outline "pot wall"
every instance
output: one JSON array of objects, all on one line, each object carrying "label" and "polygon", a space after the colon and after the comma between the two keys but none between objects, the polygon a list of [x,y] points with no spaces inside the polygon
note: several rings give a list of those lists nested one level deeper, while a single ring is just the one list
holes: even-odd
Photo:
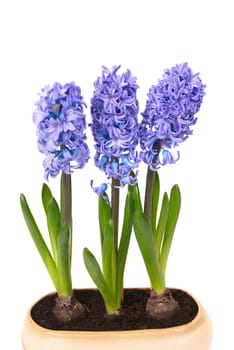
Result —
[{"label": "pot wall", "polygon": [[136,350],[140,350],[148,348],[163,350],[209,350],[211,345],[212,337],[212,326],[209,317],[201,304],[195,299],[199,307],[199,313],[193,321],[185,325],[164,329],[152,329],[132,331],[110,331],[106,332],[102,331],[97,332],[83,331],[56,331],[46,329],[36,324],[32,319],[29,311],[24,323],[22,333],[22,341],[24,350],[84,350],[115,350],[119,349]]}]

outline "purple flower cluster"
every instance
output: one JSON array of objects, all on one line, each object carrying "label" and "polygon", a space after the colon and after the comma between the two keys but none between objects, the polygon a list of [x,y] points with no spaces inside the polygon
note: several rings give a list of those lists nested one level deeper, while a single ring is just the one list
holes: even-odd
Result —
[{"label": "purple flower cluster", "polygon": [[103,66],[102,78],[101,76],[94,83],[95,90],[91,102],[91,110],[92,120],[91,129],[96,143],[95,148],[96,152],[95,157],[95,165],[105,172],[108,178],[114,178],[119,180],[121,186],[127,184],[134,184],[137,180],[129,174],[138,165],[139,161],[136,154],[136,147],[138,143],[138,126],[137,117],[139,109],[136,93],[138,86],[135,79],[129,70],[119,76],[117,72],[120,66],[115,66],[110,70]]},{"label": "purple flower cluster", "polygon": [[155,170],[162,165],[175,162],[179,157],[179,151],[175,153],[172,149],[188,138],[192,133],[191,126],[195,124],[197,119],[195,115],[199,110],[203,99],[205,87],[202,82],[198,74],[193,74],[187,63],[177,65],[170,69],[166,69],[162,79],[158,81],[158,84],[151,87],[149,91],[145,110],[142,114],[143,118],[139,128],[140,142],[142,150],[140,154],[141,159],[150,166],[151,170]]},{"label": "purple flower cluster", "polygon": [[36,104],[36,109],[33,114],[33,120],[37,127],[38,145],[39,151],[45,154],[45,159],[43,163],[46,178],[50,177],[56,177],[61,170],[67,174],[72,173],[73,169],[83,168],[89,157],[89,149],[85,141],[86,137],[84,132],[86,128],[85,116],[83,112],[83,107],[86,106],[81,95],[81,89],[73,82],[63,85],[57,82],[52,86],[48,85],[41,91],[39,100]]}]

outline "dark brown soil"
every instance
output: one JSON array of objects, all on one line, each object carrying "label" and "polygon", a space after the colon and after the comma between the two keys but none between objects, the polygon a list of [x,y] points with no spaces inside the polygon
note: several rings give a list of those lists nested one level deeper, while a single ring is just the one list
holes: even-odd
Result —
[{"label": "dark brown soil", "polygon": [[124,294],[124,301],[120,315],[116,316],[106,316],[105,309],[102,299],[98,291],[90,289],[80,290],[75,290],[74,295],[79,301],[87,306],[89,311],[84,314],[79,318],[63,324],[59,324],[57,320],[53,317],[52,309],[55,303],[56,294],[49,295],[41,299],[32,309],[31,313],[33,320],[43,327],[48,329],[63,330],[102,331],[121,330],[151,329],[156,328],[164,328],[176,326],[188,323],[194,319],[198,311],[198,305],[188,294],[183,291],[175,289],[171,289],[172,294],[181,307],[179,313],[169,320],[158,321],[150,319],[146,316],[145,309],[147,299],[150,293],[150,289],[125,289]]}]

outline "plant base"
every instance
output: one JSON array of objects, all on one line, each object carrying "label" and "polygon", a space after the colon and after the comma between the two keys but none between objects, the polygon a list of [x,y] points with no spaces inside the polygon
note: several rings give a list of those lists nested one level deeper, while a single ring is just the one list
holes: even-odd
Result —
[{"label": "plant base", "polygon": [[[24,324],[22,335],[22,340],[25,350],[75,350],[79,348],[86,350],[101,350],[117,349],[140,350],[149,346],[163,350],[207,350],[211,347],[212,329],[210,321],[205,311],[199,302],[183,291],[172,289],[172,294],[180,305],[180,313],[185,313],[186,307],[188,314],[187,321],[182,325],[181,321],[178,316],[173,318],[168,325],[161,321],[152,320],[147,317],[142,317],[150,291],[145,289],[125,289],[125,302],[121,311],[120,315],[113,317],[111,320],[105,316],[105,311],[103,303],[99,293],[95,290],[81,290],[75,291],[74,295],[80,302],[88,307],[89,311],[78,319],[75,326],[75,320],[66,323],[55,324],[48,307],[50,305],[53,307],[56,294],[50,294],[35,304],[28,314]],[[40,312],[41,304],[44,304],[45,309],[41,318],[40,324],[35,320]],[[184,298],[191,301],[191,305],[184,307],[182,303]],[[102,317],[94,318],[96,312],[102,312]],[[94,305],[91,296],[97,296]],[[133,320],[130,326],[130,318]],[[95,311],[95,304],[98,310]]]},{"label": "plant base", "polygon": [[159,295],[158,295],[153,291],[155,290],[151,290],[150,296],[147,301],[146,308],[146,312],[149,317],[160,321],[165,320],[169,320],[173,319],[174,316],[180,314],[180,305],[177,301],[173,296],[171,291],[167,289],[163,294]]},{"label": "plant base", "polygon": [[65,323],[78,318],[88,309],[77,300],[73,297],[67,296],[69,297],[56,297],[55,300],[55,304],[52,310],[53,314],[57,320],[58,320],[62,323]]}]

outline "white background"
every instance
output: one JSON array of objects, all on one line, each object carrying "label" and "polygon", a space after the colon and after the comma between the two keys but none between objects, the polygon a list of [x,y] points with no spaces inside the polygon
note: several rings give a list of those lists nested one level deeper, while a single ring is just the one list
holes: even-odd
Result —
[{"label": "white background", "polygon": [[[197,297],[206,308],[213,322],[214,332],[213,350],[229,350],[234,348],[233,336],[233,269],[234,265],[233,252],[233,107],[233,26],[233,12],[230,1],[186,0],[142,1],[118,0],[48,1],[2,0],[0,6],[0,108],[1,178],[0,199],[1,203],[0,254],[0,306],[1,340],[5,349],[21,350],[20,336],[21,326],[27,310],[36,299],[53,290],[53,286],[48,276],[28,233],[20,212],[19,193],[24,192],[43,231],[45,225],[40,199],[40,191],[43,180],[42,155],[37,151],[35,129],[31,118],[38,92],[45,85],[57,81],[64,83],[74,80],[82,87],[83,95],[89,107],[93,88],[93,82],[100,74],[102,65],[111,66],[121,63],[123,71],[130,67],[133,74],[138,76],[140,105],[143,112],[147,90],[161,77],[163,69],[187,61],[195,72],[199,72],[203,81],[207,85],[206,94],[193,135],[181,148],[181,158],[178,163],[160,170],[163,190],[178,182],[182,192],[182,210],[168,267],[167,285],[185,289]],[[73,282],[75,287],[93,287],[92,283],[84,268],[81,253],[84,246],[88,246],[95,254],[99,256],[99,238],[97,218],[97,198],[90,189],[89,182],[91,178],[99,182],[101,175],[91,159],[86,168],[73,175],[74,195],[74,239]],[[134,237],[126,267],[125,286],[150,286]],[[58,179],[52,179],[49,183],[57,196],[59,183]],[[139,180],[143,185],[144,171],[142,166]],[[90,121],[89,108],[86,117]],[[92,149],[92,138],[89,143]]]}]

